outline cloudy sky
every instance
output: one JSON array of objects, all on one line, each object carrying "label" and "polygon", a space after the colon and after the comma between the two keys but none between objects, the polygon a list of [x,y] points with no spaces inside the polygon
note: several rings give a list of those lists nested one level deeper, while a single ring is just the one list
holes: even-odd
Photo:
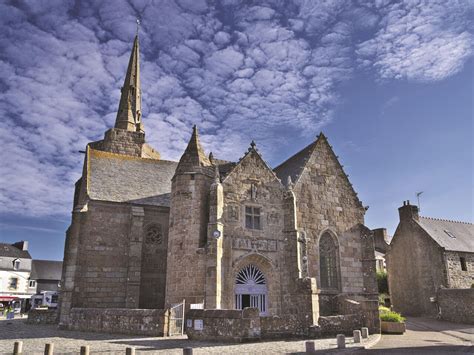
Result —
[{"label": "cloudy sky", "polygon": [[327,135],[364,204],[370,205],[365,221],[370,228],[387,227],[392,234],[398,221],[397,209],[406,198],[416,202],[415,193],[421,190],[422,215],[469,221],[473,220],[473,27],[474,1],[305,1],[301,0],[259,1],[150,0],[136,1],[48,0],[14,1],[2,0],[0,4],[0,241],[30,240],[33,258],[62,259],[64,232],[69,223],[74,183],[80,176],[85,145],[90,141],[101,139],[105,130],[113,126],[121,88],[136,27],[135,18],[141,18],[140,33],[144,122],[148,141],[167,159],[179,159],[195,123],[199,126],[205,148],[219,158],[236,159],[243,154],[253,138],[265,158],[273,167],[310,143],[321,129]]}]

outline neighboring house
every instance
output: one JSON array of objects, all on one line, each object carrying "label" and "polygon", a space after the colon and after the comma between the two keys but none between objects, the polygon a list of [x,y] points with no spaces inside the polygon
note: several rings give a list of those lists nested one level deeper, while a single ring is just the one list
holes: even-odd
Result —
[{"label": "neighboring house", "polygon": [[35,294],[36,289],[36,285],[30,281],[31,266],[32,262],[30,253],[28,251],[28,241],[22,241],[12,244],[0,243],[0,302],[4,304],[13,301],[20,301],[23,308],[32,295]]},{"label": "neighboring house", "polygon": [[165,309],[185,299],[186,305],[198,304],[207,309],[241,309],[252,306],[258,308],[262,316],[282,316],[281,326],[286,328],[291,316],[308,327],[316,323],[319,315],[336,315],[347,310],[345,298],[356,299],[364,310],[364,321],[371,322],[373,331],[378,331],[378,311],[373,234],[364,224],[365,209],[325,136],[321,134],[309,145],[272,170],[264,160],[253,142],[242,158],[235,162],[223,161],[205,153],[200,143],[196,126],[179,162],[163,160],[146,142],[141,113],[141,97],[138,41],[136,37],[133,47],[114,127],[105,132],[104,139],[87,145],[82,178],[76,183],[72,220],[66,236],[60,307],[60,323],[72,327],[80,308],[95,308],[89,315],[96,317],[97,309],[120,308]]},{"label": "neighboring house", "polygon": [[419,216],[418,208],[407,201],[399,209],[400,221],[392,240],[387,255],[388,276],[391,299],[392,304],[396,310],[406,315],[437,315],[436,295],[439,288],[470,288],[474,281],[474,225],[470,223],[437,219]]},{"label": "neighboring house", "polygon": [[31,273],[30,280],[36,282],[36,293],[40,293],[44,291],[58,291],[60,285],[62,270],[62,261],[42,260],[32,260],[32,269]]},{"label": "neighboring house", "polygon": [[376,268],[377,272],[387,272],[386,265],[386,260],[385,256],[389,246],[389,238],[390,238],[387,234],[387,230],[384,228],[372,229],[373,234],[374,233],[375,256],[376,262]]}]

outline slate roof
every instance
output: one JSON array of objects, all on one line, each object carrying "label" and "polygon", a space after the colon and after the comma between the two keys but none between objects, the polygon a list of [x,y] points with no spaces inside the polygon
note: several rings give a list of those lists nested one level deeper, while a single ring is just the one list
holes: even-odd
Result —
[{"label": "slate roof", "polygon": [[31,259],[31,255],[30,254],[27,250],[21,250],[18,248],[10,244],[4,243],[0,243],[0,256],[6,257],[21,258]]},{"label": "slate roof", "polygon": [[315,146],[316,142],[312,142],[312,143],[297,153],[275,168],[274,171],[283,184],[287,186],[288,176],[291,176],[292,182],[296,183],[304,168],[307,160],[309,159],[313,150]]},{"label": "slate roof", "polygon": [[62,261],[40,260],[32,260],[32,268],[30,278],[34,280],[61,280],[62,270]]},{"label": "slate roof", "polygon": [[172,161],[142,158],[129,156],[96,150],[89,148],[88,153],[87,172],[87,192],[89,197],[94,200],[117,202],[127,202],[131,203],[169,207],[171,190],[171,180],[175,172],[178,163]]},{"label": "slate roof", "polygon": [[[418,223],[431,237],[435,241],[442,247],[449,251],[471,252],[474,253],[474,224],[447,220],[424,217],[420,216]],[[450,233],[454,238],[449,235]],[[449,232],[449,234],[445,232]]]}]

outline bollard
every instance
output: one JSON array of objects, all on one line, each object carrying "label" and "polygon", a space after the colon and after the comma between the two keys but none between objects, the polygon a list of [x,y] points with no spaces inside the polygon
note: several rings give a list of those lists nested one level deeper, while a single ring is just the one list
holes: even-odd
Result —
[{"label": "bollard", "polygon": [[337,337],[337,347],[338,349],[342,349],[346,348],[345,339],[345,335],[343,334],[338,334]]},{"label": "bollard", "polygon": [[185,347],[187,348],[183,348],[183,355],[192,355],[193,353],[193,348],[189,347]]},{"label": "bollard", "polygon": [[52,343],[47,343],[45,344],[44,355],[53,355],[54,348],[54,344]]},{"label": "bollard", "polygon": [[355,330],[354,329],[353,334],[354,343],[361,343],[361,331],[359,330]]},{"label": "bollard", "polygon": [[315,345],[314,341],[306,341],[305,344],[305,349],[307,354],[311,354],[315,352]]},{"label": "bollard", "polygon": [[362,327],[361,331],[362,337],[362,338],[367,339],[369,336],[369,331],[367,327]]},{"label": "bollard", "polygon": [[14,344],[13,355],[22,354],[22,352],[23,342],[21,341],[18,341],[14,342]]},{"label": "bollard", "polygon": [[80,355],[89,355],[89,346],[85,345],[87,346],[81,346],[80,351]]},{"label": "bollard", "polygon": [[134,355],[136,354],[135,349],[134,347],[127,347],[126,350],[126,355]]}]

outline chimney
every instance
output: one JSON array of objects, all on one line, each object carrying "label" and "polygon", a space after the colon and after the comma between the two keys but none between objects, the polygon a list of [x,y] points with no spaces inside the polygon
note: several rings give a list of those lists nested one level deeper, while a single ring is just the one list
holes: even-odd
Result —
[{"label": "chimney", "polygon": [[23,251],[27,251],[28,249],[28,241],[19,241],[21,242],[17,242],[11,245]]},{"label": "chimney", "polygon": [[398,209],[399,213],[400,221],[405,221],[413,219],[417,221],[419,220],[418,207],[415,205],[410,205],[410,201],[408,200],[403,202],[403,206]]}]

